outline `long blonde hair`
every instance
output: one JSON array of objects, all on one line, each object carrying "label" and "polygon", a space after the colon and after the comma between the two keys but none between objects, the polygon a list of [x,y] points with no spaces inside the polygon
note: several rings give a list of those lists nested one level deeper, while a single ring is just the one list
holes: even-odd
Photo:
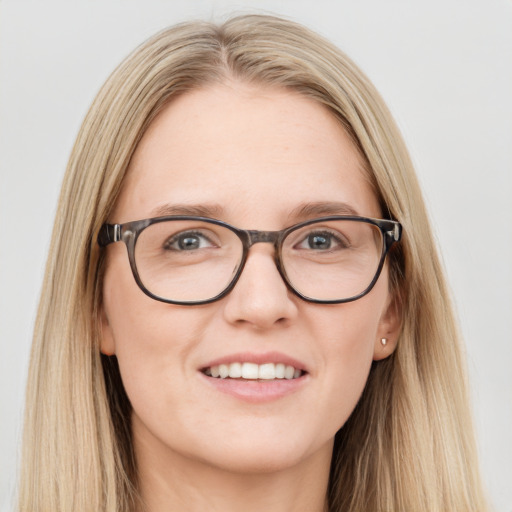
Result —
[{"label": "long blonde hair", "polygon": [[234,78],[254,83],[293,89],[326,106],[339,119],[367,163],[368,176],[385,213],[404,225],[403,241],[390,255],[391,284],[403,315],[402,330],[395,353],[387,359],[373,364],[365,391],[350,419],[336,435],[328,497],[330,511],[376,511],[483,512],[486,506],[479,478],[460,342],[446,286],[415,174],[402,138],[380,96],[359,69],[337,48],[300,25],[270,16],[249,15],[231,19],[220,26],[198,22],[182,24],[159,33],[133,52],[113,73],[96,98],[84,122],[72,152],[62,188],[35,330],[28,381],[19,509],[24,512],[133,511],[137,505],[137,470],[132,450],[130,426],[130,404],[124,392],[114,357],[100,356],[98,318],[101,302],[103,258],[95,236],[112,211],[132,155],[147,126],[171,99],[190,90]]}]

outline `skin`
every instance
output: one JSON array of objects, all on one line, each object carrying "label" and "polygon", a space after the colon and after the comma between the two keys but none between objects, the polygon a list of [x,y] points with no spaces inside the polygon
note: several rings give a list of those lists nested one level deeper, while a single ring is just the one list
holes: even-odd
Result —
[{"label": "skin", "polygon": [[[391,355],[399,330],[399,318],[390,293],[386,267],[371,293],[352,303],[329,305],[306,303],[288,290],[275,267],[271,244],[257,244],[252,248],[242,276],[231,294],[216,302],[200,306],[177,306],[158,302],[144,295],[133,280],[124,243],[109,245],[104,290],[102,353],[117,355],[125,388],[133,406],[132,426],[142,494],[149,511],[178,510],[323,511],[334,435],[350,416],[364,388],[372,361]],[[175,99],[154,121],[137,147],[111,221],[118,223],[157,216],[165,205],[217,205],[215,217],[245,229],[278,230],[303,220],[290,213],[300,205],[312,202],[343,201],[362,216],[381,217],[376,198],[364,177],[362,160],[338,121],[323,106],[296,93],[280,89],[257,87],[235,81],[194,91]],[[209,361],[238,352],[262,353],[275,350],[306,363],[308,373],[304,383],[296,392],[275,400],[251,403],[223,393],[208,384],[199,370]],[[384,337],[389,340],[385,347],[379,341]]]}]

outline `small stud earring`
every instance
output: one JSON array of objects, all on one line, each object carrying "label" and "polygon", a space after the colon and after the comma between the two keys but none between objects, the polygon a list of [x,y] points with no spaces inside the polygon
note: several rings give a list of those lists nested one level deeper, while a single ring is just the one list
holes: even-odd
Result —
[{"label": "small stud earring", "polygon": [[381,338],[381,344],[382,346],[386,346],[388,341],[388,339],[386,338]]}]

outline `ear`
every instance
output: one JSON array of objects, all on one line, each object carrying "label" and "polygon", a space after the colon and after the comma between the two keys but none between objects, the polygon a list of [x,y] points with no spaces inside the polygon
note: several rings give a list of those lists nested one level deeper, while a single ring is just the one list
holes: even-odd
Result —
[{"label": "ear", "polygon": [[399,299],[396,294],[390,294],[390,298],[380,320],[374,347],[374,351],[373,360],[377,361],[386,358],[392,354],[396,348],[399,335],[401,330],[402,318],[402,307]]},{"label": "ear", "polygon": [[115,344],[112,329],[109,323],[107,315],[104,306],[102,306],[100,316],[100,324],[101,334],[100,351],[105,355],[110,356],[115,354]]}]

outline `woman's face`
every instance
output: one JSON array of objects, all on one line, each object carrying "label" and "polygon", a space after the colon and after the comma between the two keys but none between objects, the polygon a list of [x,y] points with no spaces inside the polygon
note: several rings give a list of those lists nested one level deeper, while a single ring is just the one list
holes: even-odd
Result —
[{"label": "woman's face", "polygon": [[[251,248],[244,271],[232,292],[218,302],[197,306],[170,305],[150,299],[138,288],[130,269],[125,245],[119,243],[109,246],[105,277],[102,352],[117,355],[124,386],[133,407],[133,432],[136,450],[145,457],[190,460],[238,472],[271,471],[318,459],[329,460],[334,435],[351,414],[363,390],[372,361],[391,354],[399,325],[388,290],[386,267],[371,293],[354,302],[332,305],[307,303],[288,291],[274,263],[272,244],[258,243]],[[153,122],[137,147],[111,221],[118,223],[175,213],[210,215],[243,229],[279,230],[306,219],[353,210],[358,216],[381,217],[378,204],[362,170],[362,161],[340,124],[323,106],[294,92],[233,83],[196,90],[174,100]],[[302,370],[301,378],[262,381],[212,378],[204,370],[219,363],[285,363]],[[385,347],[379,343],[382,337],[391,339]]]}]

